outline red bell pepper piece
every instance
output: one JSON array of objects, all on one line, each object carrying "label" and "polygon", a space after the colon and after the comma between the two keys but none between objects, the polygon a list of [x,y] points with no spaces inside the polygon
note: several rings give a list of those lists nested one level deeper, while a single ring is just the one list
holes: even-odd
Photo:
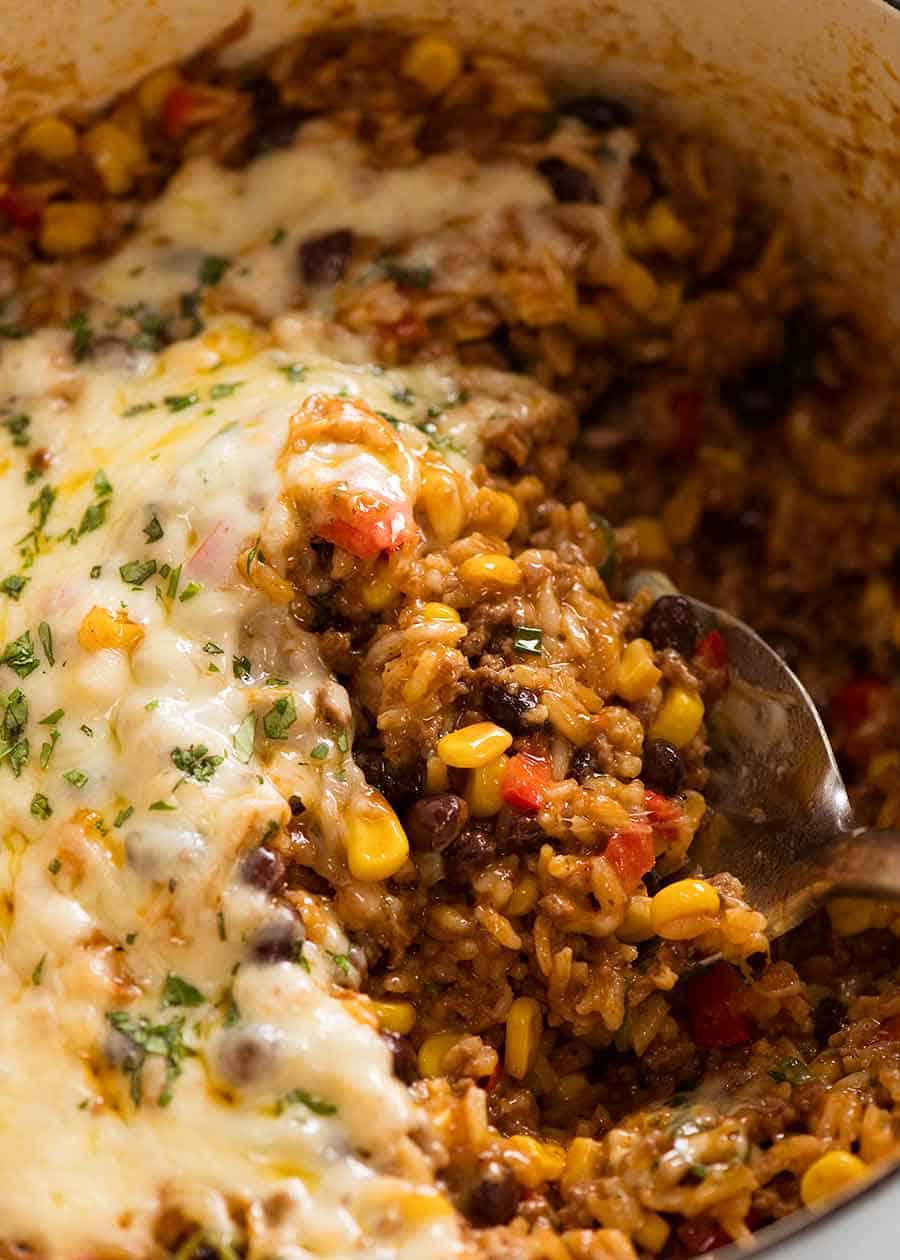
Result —
[{"label": "red bell pepper piece", "polygon": [[732,1239],[718,1222],[708,1217],[698,1217],[685,1221],[676,1227],[676,1234],[689,1255],[694,1256],[704,1254],[731,1243]]},{"label": "red bell pepper piece", "polygon": [[650,789],[646,789],[644,796],[644,810],[652,827],[656,830],[663,832],[672,832],[677,826],[683,815],[683,810],[678,803]]},{"label": "red bell pepper piece", "polygon": [[721,668],[728,664],[728,651],[723,635],[719,630],[714,629],[701,638],[696,645],[695,655],[703,664],[711,668]]},{"label": "red bell pepper piece", "polygon": [[635,890],[643,877],[654,867],[655,853],[652,830],[648,823],[637,821],[613,833],[608,842],[604,855],[615,870],[626,892],[630,894]]},{"label": "red bell pepper piece", "polygon": [[43,216],[44,204],[41,200],[27,196],[13,186],[9,186],[0,196],[0,211],[7,219],[13,227],[32,230],[38,227]]},{"label": "red bell pepper piece", "polygon": [[373,558],[382,552],[397,550],[414,529],[408,503],[378,499],[373,496],[359,496],[354,500],[336,500],[333,506],[333,515],[316,529],[316,534],[320,537],[363,559]]},{"label": "red bell pepper piece", "polygon": [[675,394],[671,400],[671,408],[677,424],[677,434],[673,449],[675,454],[684,458],[690,458],[695,452],[699,442],[701,431],[702,395],[695,389],[689,389]]},{"label": "red bell pepper piece", "polygon": [[188,130],[211,120],[218,110],[218,97],[200,87],[185,83],[181,83],[174,86],[169,92],[164,102],[160,118],[161,129],[167,137],[176,141]]},{"label": "red bell pepper piece", "polygon": [[743,1044],[751,1039],[753,1032],[752,1024],[741,1008],[745,990],[744,985],[737,970],[726,962],[720,961],[687,982],[688,1010],[693,1040],[700,1049],[722,1048]]},{"label": "red bell pepper piece", "polygon": [[833,712],[852,733],[869,717],[874,699],[887,689],[888,684],[881,679],[870,677],[856,680],[839,689],[831,698],[831,707]]},{"label": "red bell pepper piece", "polygon": [[516,754],[510,758],[505,768],[501,782],[501,795],[505,803],[523,812],[536,813],[543,807],[546,789],[552,778],[549,765],[545,760],[528,754]]}]

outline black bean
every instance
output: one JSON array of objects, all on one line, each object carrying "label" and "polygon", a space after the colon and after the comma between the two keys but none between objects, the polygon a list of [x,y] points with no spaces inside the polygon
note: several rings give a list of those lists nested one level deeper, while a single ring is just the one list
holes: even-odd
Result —
[{"label": "black bean", "polygon": [[567,102],[561,106],[561,113],[575,117],[591,130],[602,132],[629,125],[633,119],[632,111],[621,102],[600,96],[584,96]]},{"label": "black bean", "polygon": [[272,964],[294,960],[297,956],[305,938],[302,923],[298,920],[282,918],[270,922],[258,930],[250,943],[249,953],[251,961],[264,964]]},{"label": "black bean", "polygon": [[538,170],[548,180],[557,201],[567,203],[594,203],[599,200],[590,174],[555,157],[549,157],[538,163]]},{"label": "black bean", "polygon": [[278,89],[268,76],[260,76],[242,84],[242,90],[249,93],[252,99],[254,113],[259,117],[266,117],[279,111],[282,107],[280,94]]},{"label": "black bean", "polygon": [[535,817],[521,812],[505,805],[497,815],[494,824],[494,843],[497,853],[501,856],[532,851],[538,848],[544,842],[546,835]]},{"label": "black bean", "polygon": [[245,1085],[268,1069],[273,1059],[273,1045],[253,1030],[234,1030],[223,1035],[217,1050],[218,1063],[223,1076],[237,1085]]},{"label": "black bean", "polygon": [[406,831],[413,848],[424,851],[442,852],[457,838],[468,820],[468,806],[463,798],[453,793],[443,793],[439,795],[422,798],[413,805],[406,816]]},{"label": "black bean", "polygon": [[600,773],[600,767],[593,752],[587,748],[577,748],[571,757],[567,773],[567,777],[575,779],[580,785],[586,778]]},{"label": "black bean", "polygon": [[353,233],[348,229],[338,229],[331,232],[303,241],[299,248],[300,265],[304,282],[309,285],[321,285],[334,284],[343,277],[351,260],[353,249]]},{"label": "black bean", "polygon": [[419,1077],[417,1058],[411,1042],[407,1037],[394,1033],[384,1033],[384,1038],[392,1050],[393,1062],[393,1069],[396,1076],[407,1085],[411,1084]]},{"label": "black bean", "polygon": [[459,888],[465,887],[484,866],[496,856],[496,846],[493,834],[486,824],[477,823],[468,825],[443,853],[445,879],[453,886]]},{"label": "black bean", "polygon": [[354,759],[370,785],[376,788],[398,812],[404,811],[413,801],[421,795],[424,779],[423,766],[421,762],[411,766],[402,766],[389,762],[377,748],[354,747]]},{"label": "black bean", "polygon": [[815,1036],[818,1042],[824,1045],[842,1027],[847,1011],[847,1006],[842,1000],[832,995],[828,995],[820,1000],[814,1010],[813,1019]]},{"label": "black bean", "polygon": [[497,724],[514,734],[522,734],[535,731],[536,727],[525,720],[525,715],[538,706],[540,702],[539,694],[530,688],[514,685],[505,686],[498,683],[490,683],[483,689],[481,706],[488,717]]},{"label": "black bean", "polygon": [[290,796],[288,802],[292,817],[297,817],[303,813],[305,809],[304,803],[302,799],[299,795],[294,794]]},{"label": "black bean", "polygon": [[665,595],[656,600],[644,618],[643,633],[658,651],[670,646],[684,657],[689,658],[693,655],[699,632],[698,621],[689,601],[681,595]]},{"label": "black bean", "polygon": [[267,847],[262,845],[244,854],[240,864],[240,875],[243,882],[251,886],[270,892],[283,878],[285,867],[281,856]]},{"label": "black bean", "polygon": [[646,787],[667,796],[673,796],[681,789],[685,776],[685,769],[680,753],[673,745],[663,739],[651,739],[644,743],[641,777]]},{"label": "black bean", "polygon": [[479,1172],[479,1178],[469,1195],[466,1207],[466,1215],[473,1225],[483,1227],[506,1225],[515,1216],[519,1202],[519,1190],[515,1176],[509,1168],[499,1161],[489,1160]]}]

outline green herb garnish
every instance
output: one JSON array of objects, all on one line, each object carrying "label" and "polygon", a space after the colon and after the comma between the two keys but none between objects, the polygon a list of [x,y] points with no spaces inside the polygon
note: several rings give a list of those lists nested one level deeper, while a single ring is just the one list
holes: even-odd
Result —
[{"label": "green herb garnish", "polygon": [[279,698],[263,717],[263,728],[268,739],[275,740],[282,740],[287,738],[287,732],[297,719],[296,708],[292,694]]}]

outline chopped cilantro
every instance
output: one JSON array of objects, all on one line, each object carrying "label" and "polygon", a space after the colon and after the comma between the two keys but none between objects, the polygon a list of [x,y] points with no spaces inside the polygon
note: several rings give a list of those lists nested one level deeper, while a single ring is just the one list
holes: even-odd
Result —
[{"label": "chopped cilantro", "polygon": [[121,565],[119,569],[120,575],[123,581],[132,586],[140,586],[150,578],[157,570],[157,563],[155,559],[148,559],[141,561],[134,561]]},{"label": "chopped cilantro", "polygon": [[388,277],[403,287],[417,289],[429,288],[435,273],[431,267],[425,266],[406,265],[390,259],[382,259],[381,263],[382,269]]},{"label": "chopped cilantro", "polygon": [[170,571],[166,589],[166,596],[170,599],[174,599],[176,595],[181,576],[182,566],[180,565]]},{"label": "chopped cilantro", "polygon": [[219,939],[223,942],[227,940],[227,936],[224,913],[221,909],[217,913],[216,917],[217,925],[217,931]]},{"label": "chopped cilantro", "polygon": [[255,741],[256,725],[256,714],[250,713],[243,719],[233,737],[233,744],[236,758],[243,764],[248,763],[253,753]]},{"label": "chopped cilantro", "polygon": [[169,973],[166,978],[163,989],[161,1003],[164,1007],[175,1006],[197,1007],[203,1004],[207,1000],[201,991],[189,982],[173,973]]},{"label": "chopped cilantro", "polygon": [[521,652],[534,655],[541,655],[543,651],[543,631],[539,628],[523,626],[516,628],[513,637],[513,645],[515,649]]},{"label": "chopped cilantro", "polygon": [[7,665],[19,678],[25,678],[38,668],[39,663],[35,655],[30,633],[27,629],[23,634],[6,645],[0,659],[0,663]]},{"label": "chopped cilantro", "polygon": [[204,645],[203,650],[206,653],[212,655],[217,655],[224,654],[224,650],[218,645],[211,641],[207,641]]},{"label": "chopped cilantro", "polygon": [[12,445],[19,447],[26,447],[30,441],[28,431],[32,418],[27,414],[19,412],[12,415],[3,421],[3,426],[8,430],[12,437]]},{"label": "chopped cilantro", "polygon": [[99,565],[94,565],[91,569],[89,575],[91,579],[95,580],[100,578],[102,571],[102,567]]},{"label": "chopped cilantro", "polygon": [[270,240],[270,244],[273,246],[278,246],[287,238],[287,232],[283,227],[279,227],[274,232]]},{"label": "chopped cilantro", "polygon": [[335,1105],[319,1099],[302,1089],[297,1088],[285,1095],[278,1105],[278,1111],[281,1112],[285,1106],[293,1104],[302,1104],[317,1115],[326,1116],[336,1114],[338,1109]]},{"label": "chopped cilantro", "polygon": [[94,732],[91,727],[86,724],[81,724],[79,730],[88,737],[93,737]]},{"label": "chopped cilantro", "polygon": [[345,975],[350,975],[351,962],[348,955],[341,953],[332,953],[328,951],[331,958],[335,966]]},{"label": "chopped cilantro", "polygon": [[14,601],[18,601],[23,590],[30,578],[20,575],[11,575],[0,581],[0,590]]},{"label": "chopped cilantro", "polygon": [[154,1024],[144,1015],[134,1018],[126,1011],[111,1011],[105,1016],[112,1027],[132,1043],[133,1053],[124,1058],[123,1069],[130,1077],[130,1095],[135,1105],[140,1107],[142,1099],[142,1070],[147,1057],[153,1055],[162,1058],[165,1064],[165,1084],[158,1100],[160,1107],[171,1103],[173,1085],[182,1072],[182,1060],[188,1052],[183,1039],[185,1016],[177,1016],[167,1024]]},{"label": "chopped cilantro", "polygon": [[40,819],[45,820],[49,818],[53,813],[53,809],[47,796],[42,793],[35,793],[31,801],[30,810],[31,814]]},{"label": "chopped cilantro", "polygon": [[53,647],[52,632],[51,628],[46,621],[42,621],[38,627],[38,637],[42,648],[48,663],[52,667],[55,663],[55,659]]},{"label": "chopped cilantro", "polygon": [[390,394],[391,399],[396,402],[405,405],[412,405],[414,401],[414,395],[408,387],[404,386],[392,390]]},{"label": "chopped cilantro", "polygon": [[51,726],[55,726],[64,715],[64,711],[62,708],[58,708],[40,720],[38,724]]},{"label": "chopped cilantro", "polygon": [[324,741],[320,741],[311,749],[310,756],[315,759],[320,760],[327,758],[330,750],[329,744]]},{"label": "chopped cilantro", "polygon": [[286,739],[288,730],[296,722],[297,715],[293,695],[287,695],[279,698],[263,717],[263,727],[267,738],[274,740]]},{"label": "chopped cilantro", "polygon": [[164,535],[163,529],[156,515],[153,515],[149,523],[144,527],[143,531],[148,543],[152,543],[161,539]]},{"label": "chopped cilantro", "polygon": [[109,497],[113,492],[113,488],[106,475],[103,469],[99,469],[96,473],[93,482],[95,493],[100,500]]},{"label": "chopped cilantro", "polygon": [[302,381],[306,376],[308,370],[306,366],[296,363],[279,366],[279,369],[291,383],[296,383]]},{"label": "chopped cilantro", "polygon": [[114,828],[119,828],[134,814],[134,807],[129,804],[118,812],[113,823]]},{"label": "chopped cilantro", "polygon": [[86,785],[88,781],[88,777],[81,769],[74,768],[64,773],[62,777],[74,787],[80,789]]},{"label": "chopped cilantro", "polygon": [[779,1061],[767,1074],[778,1083],[788,1082],[792,1085],[800,1085],[813,1079],[803,1060],[795,1056],[787,1056]]},{"label": "chopped cilantro", "polygon": [[339,751],[344,754],[348,753],[349,747],[349,740],[346,731],[341,730],[336,737],[336,744]]},{"label": "chopped cilantro", "polygon": [[243,681],[248,681],[251,677],[252,666],[250,660],[245,656],[233,656],[233,672],[235,677]]},{"label": "chopped cilantro", "polygon": [[77,531],[78,536],[97,530],[105,523],[108,506],[108,499],[101,502],[89,505],[84,512]]},{"label": "chopped cilantro", "polygon": [[202,589],[202,584],[195,581],[190,581],[179,595],[179,602],[186,602],[195,597]]},{"label": "chopped cilantro", "polygon": [[378,410],[376,414],[377,414],[394,428],[396,429],[400,427],[401,422],[398,417],[389,412],[382,410]]},{"label": "chopped cilantro", "polygon": [[210,754],[206,746],[202,744],[195,745],[191,744],[186,750],[179,747],[174,748],[169,755],[173,763],[186,777],[201,783],[208,783],[211,779],[219,765],[224,761],[224,756]]},{"label": "chopped cilantro", "polygon": [[46,769],[50,760],[56,744],[60,737],[60,733],[57,729],[50,730],[50,741],[42,743],[39,759],[39,763],[42,769]]},{"label": "chopped cilantro", "polygon": [[245,383],[241,381],[235,382],[220,382],[216,384],[210,389],[209,396],[211,400],[219,400],[229,397]]},{"label": "chopped cilantro", "polygon": [[199,400],[199,395],[195,392],[181,395],[168,395],[164,397],[164,402],[170,411],[174,413],[184,410],[196,404]]},{"label": "chopped cilantro", "polygon": [[171,812],[177,809],[176,805],[160,800],[156,800],[150,804],[148,808],[150,811],[161,812]]},{"label": "chopped cilantro", "polygon": [[93,348],[93,331],[89,324],[87,316],[84,312],[77,312],[66,321],[64,327],[73,333],[71,345],[72,358],[79,363],[91,355]]},{"label": "chopped cilantro", "polygon": [[122,417],[132,417],[156,408],[157,404],[151,401],[145,401],[132,404],[121,413]]},{"label": "chopped cilantro", "polygon": [[49,862],[47,869],[53,875],[59,874],[62,864],[59,858],[54,858]]},{"label": "chopped cilantro", "polygon": [[199,283],[204,286],[214,286],[218,284],[231,264],[231,260],[225,257],[214,255],[207,255],[201,263],[198,274]]},{"label": "chopped cilantro", "polygon": [[125,939],[125,944],[130,946],[137,940],[138,934],[135,930],[126,934]]},{"label": "chopped cilantro", "polygon": [[41,986],[43,970],[46,959],[46,954],[43,954],[34,968],[31,977],[31,982],[33,986]]}]

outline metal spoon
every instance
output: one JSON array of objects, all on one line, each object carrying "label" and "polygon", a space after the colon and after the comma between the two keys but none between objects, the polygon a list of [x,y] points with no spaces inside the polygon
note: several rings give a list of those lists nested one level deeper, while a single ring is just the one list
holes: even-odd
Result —
[{"label": "metal spoon", "polygon": [[[703,633],[718,629],[725,640],[731,672],[730,686],[706,714],[710,776],[704,794],[711,810],[689,853],[694,869],[707,875],[728,871],[742,882],[748,903],[768,916],[768,934],[775,938],[800,923],[830,896],[869,895],[884,899],[900,898],[900,831],[855,827],[849,800],[821,719],[809,694],[781,657],[742,621],[688,596]],[[648,585],[658,594],[677,592],[662,574],[642,573],[629,580],[629,592]]]}]

